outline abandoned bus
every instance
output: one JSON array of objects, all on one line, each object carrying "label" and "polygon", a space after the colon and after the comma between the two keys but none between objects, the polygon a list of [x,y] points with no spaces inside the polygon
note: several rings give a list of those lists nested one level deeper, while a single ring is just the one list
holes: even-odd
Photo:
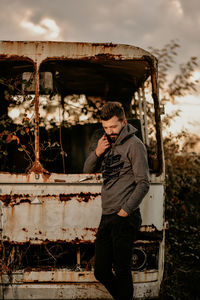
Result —
[{"label": "abandoned bus", "polygon": [[142,217],[142,224],[136,240],[133,244],[132,271],[135,298],[152,298],[158,296],[163,275],[164,263],[164,236],[165,231],[164,212],[164,161],[162,140],[161,115],[157,82],[157,59],[147,51],[133,46],[117,44],[54,42],[33,42],[1,41],[0,46],[0,198],[0,225],[1,231],[0,260],[1,264],[0,291],[0,299],[110,299],[110,296],[102,285],[93,276],[94,256],[94,241],[101,214],[101,188],[102,180],[101,173],[83,174],[83,164],[88,154],[93,132],[101,128],[99,117],[100,108],[107,101],[118,101],[122,103],[128,120],[137,130],[137,134],[147,147],[150,172],[150,189],[140,206]]}]

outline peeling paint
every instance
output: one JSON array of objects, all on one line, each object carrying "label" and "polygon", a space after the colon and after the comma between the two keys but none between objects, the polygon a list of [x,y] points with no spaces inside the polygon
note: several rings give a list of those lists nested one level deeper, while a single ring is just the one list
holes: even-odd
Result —
[{"label": "peeling paint", "polygon": [[60,194],[60,201],[69,201],[73,199],[74,198],[78,200],[80,203],[81,201],[88,202],[89,200],[93,200],[98,196],[100,196],[100,193],[85,193],[81,192],[80,194]]}]

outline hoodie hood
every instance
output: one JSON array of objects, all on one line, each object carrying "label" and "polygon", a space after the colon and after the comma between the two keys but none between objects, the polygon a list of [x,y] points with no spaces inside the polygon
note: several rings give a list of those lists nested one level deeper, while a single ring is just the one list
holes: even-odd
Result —
[{"label": "hoodie hood", "polygon": [[137,132],[137,129],[130,124],[128,122],[122,129],[117,139],[113,144],[113,145],[117,145],[122,144],[128,139],[132,136]]}]

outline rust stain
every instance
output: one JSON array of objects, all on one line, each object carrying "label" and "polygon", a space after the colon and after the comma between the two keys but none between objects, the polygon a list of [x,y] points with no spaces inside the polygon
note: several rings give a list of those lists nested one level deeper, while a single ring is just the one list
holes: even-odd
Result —
[{"label": "rust stain", "polygon": [[29,198],[29,195],[28,194],[24,195],[20,194],[15,194],[13,195],[0,195],[0,201],[2,201],[5,206],[9,206],[10,205],[12,207],[16,205],[18,205],[22,203],[29,203],[30,205],[31,201]]},{"label": "rust stain", "polygon": [[90,44],[93,45],[91,46],[95,48],[100,46],[101,48],[103,46],[104,49],[111,48],[116,48],[117,46],[117,44],[109,43],[102,44],[100,43],[94,43]]},{"label": "rust stain", "polygon": [[[11,245],[28,245],[26,244],[33,245],[45,245],[51,243],[55,243],[64,244],[69,243],[73,245],[86,244],[92,244],[95,242],[92,240],[88,240],[90,239],[84,240],[83,241],[84,236],[80,239],[77,237],[73,239],[65,240],[56,239],[58,240],[42,239],[37,238],[39,237],[32,238],[28,238],[30,239],[23,242],[13,241],[9,240],[5,240],[6,237],[3,237],[4,241],[5,242],[9,243]],[[22,230],[26,232],[29,231],[25,228],[22,228]],[[37,241],[37,243],[34,242]],[[37,234],[36,232],[35,234]]]},{"label": "rust stain", "polygon": [[78,276],[81,277],[86,277],[86,274],[82,273],[79,273]]},{"label": "rust stain", "polygon": [[86,61],[104,61],[108,60],[110,61],[121,60],[123,59],[122,55],[118,54],[102,53],[100,53],[93,56],[86,56],[79,58],[74,58],[74,59],[66,57],[67,56],[61,56],[57,57],[57,56],[52,57],[48,57],[45,59],[44,59],[42,63],[44,64],[44,63],[52,61]]},{"label": "rust stain", "polygon": [[28,61],[32,64],[31,65],[35,66],[35,62],[33,60],[26,56],[22,55],[12,55],[4,54],[0,54],[0,60],[2,61],[7,60],[14,61],[18,60],[16,61]]},{"label": "rust stain", "polygon": [[156,131],[157,145],[157,158],[159,162],[159,165],[157,169],[157,175],[159,175],[162,173],[163,169],[163,161],[162,156],[163,148],[162,150],[161,132],[161,126],[160,107],[158,94],[157,77],[157,75],[155,69],[152,73],[152,96],[154,100],[155,116]]},{"label": "rust stain", "polygon": [[82,192],[78,194],[60,194],[60,201],[69,201],[73,199],[71,198],[77,198],[75,199],[79,201],[80,202],[88,202],[90,200],[94,200],[95,198],[96,197],[100,195],[100,193],[84,193]]},{"label": "rust stain", "polygon": [[140,230],[137,235],[137,239],[140,240],[148,240],[152,241],[155,240],[159,241],[157,240],[162,240],[163,236],[163,231],[161,230],[162,231],[158,230],[153,224],[151,225],[145,225],[141,226]]},{"label": "rust stain", "polygon": [[39,72],[37,68],[34,74],[35,84],[35,100],[34,98],[35,106],[35,146],[35,161],[29,171],[29,173],[33,172],[37,174],[44,174],[44,180],[48,179],[49,173],[48,171],[43,168],[39,160]]},{"label": "rust stain", "polygon": [[82,230],[90,231],[97,232],[97,228],[89,228],[87,227]]},{"label": "rust stain", "polygon": [[47,182],[49,178],[51,175],[52,174],[43,168],[41,169],[43,169],[42,174],[42,175],[44,182]]},{"label": "rust stain", "polygon": [[[32,172],[36,174],[42,174],[43,176],[44,181],[46,180],[47,182],[47,180],[50,176],[50,172],[49,172],[43,168],[41,164],[38,159],[39,159],[39,156],[37,157],[30,170],[29,171],[29,175]],[[39,145],[39,140],[37,141],[35,140],[36,145],[36,144]],[[37,153],[39,149],[38,146],[35,146],[37,149]]]},{"label": "rust stain", "polygon": [[61,182],[66,182],[66,180],[59,179],[55,179],[54,182],[63,183]]},{"label": "rust stain", "polygon": [[[5,206],[13,206],[18,205],[22,203],[27,203],[31,204],[32,202],[32,197],[36,197],[35,196],[27,194],[15,194],[9,195],[11,194],[7,194],[3,195],[0,195],[0,201],[2,201]],[[58,197],[58,195],[53,195],[54,194],[50,195],[40,195],[39,198],[42,199],[49,199]]]},{"label": "rust stain", "polygon": [[6,206],[8,206],[10,203],[12,199],[11,200],[11,195],[2,195],[1,194],[0,199],[4,204]]},{"label": "rust stain", "polygon": [[0,59],[2,60],[6,60],[4,59],[8,60],[6,59],[10,56],[5,54],[0,54]]},{"label": "rust stain", "polygon": [[122,55],[111,54],[105,53],[102,53],[98,54],[94,56],[88,58],[88,57],[82,59],[95,60],[99,60],[99,61],[103,60],[103,61],[107,60],[111,61],[112,60],[120,60],[122,59]]},{"label": "rust stain", "polygon": [[27,176],[26,174],[27,182],[30,182],[30,174],[28,174]]},{"label": "rust stain", "polygon": [[153,232],[157,231],[157,229],[153,224],[151,225],[145,225],[141,226],[140,231],[143,232]]},{"label": "rust stain", "polygon": [[18,205],[22,203],[29,203],[30,205],[31,201],[32,200],[25,198],[27,199],[22,199],[14,205]]}]

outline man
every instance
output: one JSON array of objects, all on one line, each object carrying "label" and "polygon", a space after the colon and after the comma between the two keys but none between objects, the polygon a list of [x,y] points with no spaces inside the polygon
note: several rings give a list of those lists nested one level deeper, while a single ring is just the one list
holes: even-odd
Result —
[{"label": "man", "polygon": [[103,180],[101,198],[102,196],[102,218],[98,229],[95,246],[95,268],[94,272],[95,276],[108,290],[115,300],[128,300],[133,299],[133,287],[131,271],[132,243],[136,238],[136,234],[141,224],[141,218],[139,206],[142,200],[148,191],[149,187],[149,176],[146,149],[141,140],[135,136],[136,129],[126,121],[124,110],[119,102],[107,102],[103,107],[101,111],[101,121],[105,133],[98,141],[86,161],[84,167],[84,172],[89,173],[96,172],[101,165]]}]

